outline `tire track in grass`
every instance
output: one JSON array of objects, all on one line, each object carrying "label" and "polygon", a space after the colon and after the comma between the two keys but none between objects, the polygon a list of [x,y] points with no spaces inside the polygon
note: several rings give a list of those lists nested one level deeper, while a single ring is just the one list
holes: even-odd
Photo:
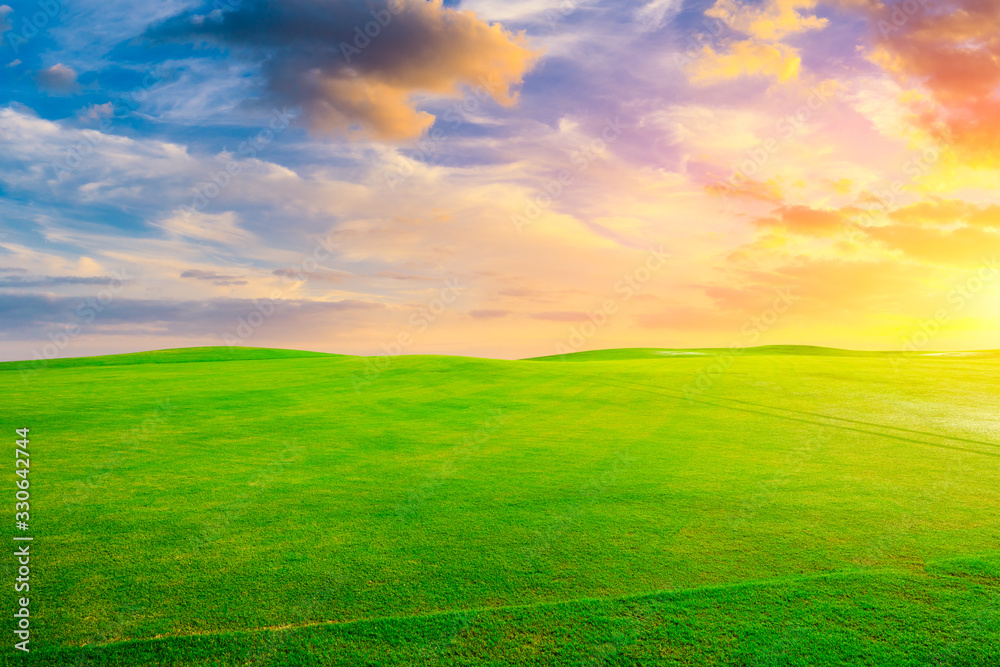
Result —
[{"label": "tire track in grass", "polygon": [[[939,444],[902,436],[829,423],[743,407],[729,405],[706,400],[689,398],[678,392],[674,394],[670,389],[653,385],[636,384],[610,380],[606,377],[593,376],[584,378],[607,384],[614,384],[621,387],[685,401],[726,409],[761,415],[784,420],[810,424],[897,440],[926,446],[963,452],[1000,459],[1000,453],[988,452],[951,445]],[[924,435],[945,440],[963,440],[944,435],[924,433]],[[751,405],[777,411],[784,410],[784,408],[750,403]],[[871,424],[875,428],[893,429],[895,427]],[[974,442],[992,447],[1000,446],[995,444]],[[835,420],[841,418],[823,416],[821,418]],[[720,398],[716,400],[735,400],[735,399]]]},{"label": "tire track in grass", "polygon": [[[766,405],[727,397],[714,397],[715,399],[738,403],[745,405],[789,412],[825,419],[840,421],[866,426],[893,430],[931,437],[935,437],[996,448],[1000,448],[1000,443],[993,443],[954,436],[948,436],[900,427],[839,417],[782,407]],[[642,386],[651,387],[666,391],[671,389],[652,385],[640,384]]]},{"label": "tire track in grass", "polygon": [[[852,569],[760,579],[679,589],[649,591],[645,593],[616,596],[575,598],[554,602],[541,602],[519,605],[505,605],[486,607],[474,607],[421,614],[364,618],[345,621],[320,621],[242,629],[221,630],[208,632],[164,635],[154,638],[130,640],[80,647],[62,647],[68,649],[96,651],[150,644],[188,638],[287,632],[322,627],[338,627],[409,620],[455,618],[450,635],[454,637],[469,629],[475,622],[475,615],[486,613],[551,609],[589,603],[632,602],[655,604],[658,598],[667,595],[675,599],[721,594],[742,589],[757,589],[777,586],[844,579],[863,579],[888,575],[914,579],[914,573],[897,567],[881,567],[861,570]],[[936,560],[927,562],[924,573],[916,577],[941,580],[966,579],[968,575],[932,567],[952,563],[962,563],[974,559],[1000,559],[1000,552],[987,552]],[[1000,607],[995,604],[989,611],[974,621],[987,625],[999,617]],[[1000,579],[985,575],[976,586],[1000,590]],[[268,643],[274,647],[289,646],[287,639],[283,642],[278,638],[271,638]],[[313,608],[318,598],[313,598],[302,607]],[[278,652],[269,647],[266,655],[273,655]]]}]

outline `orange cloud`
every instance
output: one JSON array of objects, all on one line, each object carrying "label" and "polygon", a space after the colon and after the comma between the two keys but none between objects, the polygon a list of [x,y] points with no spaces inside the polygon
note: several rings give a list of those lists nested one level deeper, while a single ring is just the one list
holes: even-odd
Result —
[{"label": "orange cloud", "polygon": [[818,209],[805,206],[787,206],[776,210],[772,216],[754,220],[752,224],[763,232],[751,243],[729,257],[733,264],[750,257],[748,253],[769,251],[784,245],[776,242],[775,231],[807,238],[833,238],[844,232],[852,232],[850,247],[840,241],[832,245],[847,253],[868,245],[870,249],[900,251],[913,260],[937,265],[963,267],[979,265],[988,257],[1000,254],[1000,205],[982,207],[964,201],[935,198],[888,211],[886,216],[890,223],[878,226],[862,226],[853,221],[863,210],[852,205],[836,209]]},{"label": "orange cloud", "polygon": [[1000,205],[994,204],[978,210],[970,214],[967,219],[968,223],[976,226],[994,228],[1000,229]]},{"label": "orange cloud", "polygon": [[937,138],[961,150],[966,161],[972,166],[997,166],[1000,162],[1000,98],[996,95],[1000,85],[1000,14],[996,0],[942,0],[937,2],[887,3],[851,3],[863,6],[877,29],[877,45],[871,54],[871,59],[909,85],[926,89],[935,104],[933,109],[917,108],[918,124]]},{"label": "orange cloud", "polygon": [[772,180],[764,182],[748,179],[737,186],[733,186],[726,182],[718,182],[707,185],[705,189],[709,194],[727,197],[735,197],[775,204],[779,204],[785,200],[778,184]]},{"label": "orange cloud", "polygon": [[993,204],[983,207],[959,200],[946,200],[934,198],[928,201],[922,202],[899,208],[889,213],[888,217],[895,222],[903,224],[918,225],[946,225],[960,223],[975,227],[994,228],[1000,228],[1000,206]]},{"label": "orange cloud", "polygon": [[934,199],[902,207],[889,213],[888,217],[894,221],[904,224],[914,224],[918,225],[929,224],[949,224],[961,221],[972,211],[979,210],[974,206],[961,200],[949,200]]},{"label": "orange cloud", "polygon": [[780,208],[775,212],[777,217],[762,218],[754,221],[755,225],[762,228],[779,228],[793,233],[810,236],[831,236],[845,229],[848,223],[840,211],[830,210],[819,210],[804,206],[793,206]]},{"label": "orange cloud", "polygon": [[961,266],[973,266],[982,264],[985,259],[1000,253],[1000,234],[972,227],[963,227],[953,230],[945,230],[904,225],[889,225],[865,229],[868,235],[891,248],[900,250],[913,257],[934,263]]}]

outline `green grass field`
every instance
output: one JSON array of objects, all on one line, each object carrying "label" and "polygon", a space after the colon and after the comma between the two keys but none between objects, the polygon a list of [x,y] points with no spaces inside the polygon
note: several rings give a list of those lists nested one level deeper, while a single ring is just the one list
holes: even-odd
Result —
[{"label": "green grass field", "polygon": [[[17,427],[31,428],[32,652],[25,657],[5,648],[3,665],[432,665],[1000,665],[1000,354],[910,356],[783,346],[732,355],[724,350],[615,350],[520,361],[425,356],[368,358],[275,350],[204,348],[30,364],[2,363],[4,427],[13,450]],[[14,610],[16,595],[5,583],[7,609]]]}]

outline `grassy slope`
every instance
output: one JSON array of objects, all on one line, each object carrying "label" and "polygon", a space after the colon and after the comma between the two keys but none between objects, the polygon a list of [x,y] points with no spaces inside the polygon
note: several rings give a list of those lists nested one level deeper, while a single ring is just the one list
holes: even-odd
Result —
[{"label": "grassy slope", "polygon": [[343,356],[317,352],[266,348],[238,347],[202,347],[198,348],[179,348],[127,354],[25,361],[0,363],[0,371],[41,371],[49,369],[92,366],[112,366],[157,363],[206,362],[221,361],[237,361],[298,358],[328,356]]},{"label": "grassy slope", "polygon": [[[790,345],[772,345],[737,349],[737,354],[741,356],[809,356],[842,357],[895,358],[905,359],[915,357],[937,356],[956,357],[991,358],[1000,356],[1000,351],[995,350],[945,353],[937,352],[923,352],[911,354],[901,352],[859,351],[825,347]],[[617,349],[597,350],[531,358],[530,361],[615,361],[648,359],[667,359],[690,356],[727,356],[732,354],[732,350],[725,348],[692,348],[682,349],[660,348],[615,348]]]},{"label": "grassy slope", "polygon": [[[956,577],[933,584],[918,575],[926,562],[997,550],[1000,539],[995,359],[906,359],[747,355],[694,394],[683,390],[706,377],[706,358],[561,364],[434,357],[394,358],[380,371],[371,359],[331,356],[242,361],[47,369],[17,387],[3,407],[7,429],[25,423],[33,428],[33,523],[46,551],[36,566],[38,649],[169,636],[167,641],[107,647],[101,661],[138,651],[177,651],[177,664],[193,664],[202,642],[229,642],[227,651],[240,653],[246,636],[187,639],[169,637],[328,621],[340,622],[631,595],[840,571],[828,595],[845,603],[844,623],[863,623],[870,615],[856,577],[876,577],[879,589],[901,594],[865,593],[873,608],[914,615],[916,627],[945,626],[941,638],[961,631],[965,610],[981,606],[991,624],[997,618],[976,586],[995,586],[995,571],[981,582]],[[587,639],[563,637],[598,604],[611,626],[630,625],[628,602],[605,602],[482,612],[482,656],[503,647],[567,643],[585,653]],[[376,653],[395,622],[433,629],[445,616],[298,630],[339,655],[343,642]],[[714,611],[690,610],[690,637],[705,637],[734,613],[741,632],[763,632],[754,611],[705,592]],[[800,600],[802,619],[806,634],[826,632],[811,602]],[[764,586],[779,598],[807,585],[793,582]],[[692,665],[701,647],[670,643]],[[735,661],[744,644],[734,639],[719,655]],[[528,629],[504,625],[505,614],[524,619]],[[400,655],[426,650],[400,639]]]}]

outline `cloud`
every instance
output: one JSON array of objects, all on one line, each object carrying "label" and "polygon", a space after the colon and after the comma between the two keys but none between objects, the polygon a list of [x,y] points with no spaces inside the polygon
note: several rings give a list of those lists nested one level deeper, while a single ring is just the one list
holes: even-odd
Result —
[{"label": "cloud", "polygon": [[922,225],[929,224],[945,225],[961,221],[978,208],[966,202],[959,200],[950,200],[932,199],[895,209],[888,214],[889,218],[897,223]]},{"label": "cloud", "polygon": [[705,15],[726,22],[729,26],[753,39],[767,41],[776,41],[788,36],[807,31],[822,29],[827,26],[827,19],[805,14],[803,10],[815,10],[818,0],[766,0],[761,3],[749,3],[732,0],[718,0],[713,6],[705,11]]},{"label": "cloud", "polygon": [[235,279],[235,276],[224,275],[213,272],[198,270],[186,270],[179,275],[183,278],[192,278],[202,280],[228,280]]},{"label": "cloud", "polygon": [[461,0],[461,2],[445,3],[453,5],[461,4],[465,8],[490,21],[499,21],[518,25],[533,24],[537,27],[552,31],[556,25],[576,11],[592,4],[592,0]]},{"label": "cloud", "polygon": [[926,91],[933,107],[914,102],[914,111],[918,124],[937,138],[959,149],[965,161],[977,166],[1000,167],[1000,98],[996,95],[1000,86],[1000,17],[995,0],[942,0],[938,2],[890,3],[866,3],[860,7],[876,29],[876,42],[869,54],[871,59],[912,89]]},{"label": "cloud", "polygon": [[1000,229],[1000,205],[992,204],[970,213],[967,218],[967,222],[972,225],[991,228]]},{"label": "cloud", "polygon": [[481,87],[495,102],[510,106],[516,100],[515,88],[540,55],[529,47],[524,35],[507,32],[500,24],[487,24],[471,12],[444,7],[440,0],[380,0],[375,2],[302,0],[275,3],[264,0],[246,0],[235,11],[201,14],[191,11],[175,16],[146,33],[152,40],[215,43],[264,63],[265,97],[274,104],[300,106],[310,128],[318,133],[358,135],[383,140],[405,140],[420,136],[434,123],[434,115],[416,108],[420,96],[458,97],[464,87]]},{"label": "cloud", "polygon": [[[102,302],[100,311],[95,318],[85,311],[94,304],[74,297],[57,297],[36,293],[23,294],[0,294],[0,320],[5,322],[4,333],[9,338],[26,339],[43,338],[46,330],[64,327],[74,323],[100,329],[103,335],[132,335],[138,332],[185,336],[202,336],[215,331],[220,336],[234,326],[240,318],[257,311],[260,301],[251,299],[213,299],[177,301],[117,298],[106,304]],[[315,320],[328,326],[344,314],[354,311],[368,311],[384,309],[385,305],[359,300],[323,301],[286,299],[273,301],[276,316],[271,324],[292,330],[306,322]]]},{"label": "cloud", "polygon": [[[53,287],[67,285],[107,285],[116,279],[109,276],[88,277],[70,276],[42,276],[25,278],[18,276],[0,278],[0,288],[24,288]],[[0,272],[19,271],[15,269],[5,270],[0,268]]]},{"label": "cloud", "polygon": [[645,31],[654,31],[660,28],[669,22],[681,11],[683,4],[683,0],[650,0],[649,2],[635,10],[635,17],[642,27],[641,29]]},{"label": "cloud", "polygon": [[724,182],[716,181],[705,186],[705,191],[711,194],[776,204],[783,202],[783,196],[779,185],[773,181],[763,182],[749,178],[736,188]]},{"label": "cloud", "polygon": [[888,218],[894,222],[904,225],[930,225],[947,226],[961,223],[972,227],[993,228],[1000,228],[1000,206],[994,204],[979,206],[962,200],[933,197],[927,200],[898,208],[888,213]]},{"label": "cloud", "polygon": [[13,10],[9,5],[3,4],[5,5],[0,5],[0,35],[1,35],[11,29],[13,27],[7,22],[8,17]]},{"label": "cloud", "polygon": [[963,227],[953,230],[946,230],[905,225],[888,225],[865,229],[868,235],[891,248],[900,250],[912,257],[935,263],[953,266],[975,266],[981,264],[988,256],[1000,254],[1000,234],[972,227]]},{"label": "cloud", "polygon": [[468,313],[473,319],[493,319],[505,317],[511,313],[507,310],[489,309],[483,309],[481,310],[473,310]]},{"label": "cloud", "polygon": [[112,117],[114,113],[114,102],[108,102],[103,104],[94,104],[82,110],[79,114],[81,117],[91,120],[99,120],[105,117]]},{"label": "cloud", "polygon": [[[808,238],[832,238],[845,231],[853,231],[853,243],[869,241],[869,250],[881,248],[904,253],[908,259],[925,263],[956,267],[964,267],[980,264],[985,256],[1000,253],[1000,232],[990,231],[993,227],[1000,229],[1000,206],[992,205],[982,207],[960,200],[931,199],[891,210],[884,215],[890,224],[861,226],[851,220],[863,213],[863,209],[851,205],[836,209],[823,209],[800,206],[782,207],[771,216],[754,220],[754,226],[764,231],[778,230]],[[766,248],[772,245],[773,238],[765,236],[757,239],[752,247]]]},{"label": "cloud", "polygon": [[394,271],[383,271],[375,274],[375,277],[383,278],[387,278],[400,281],[415,282],[432,282],[434,279],[425,276],[406,274]]},{"label": "cloud", "polygon": [[65,94],[77,91],[79,87],[77,81],[77,73],[71,68],[60,63],[58,63],[50,67],[39,71],[36,75],[36,79],[40,87],[55,93]]},{"label": "cloud", "polygon": [[349,272],[322,269],[318,269],[310,272],[306,271],[287,269],[277,269],[272,271],[273,275],[292,280],[300,281],[304,280],[329,283],[341,283],[352,276]]},{"label": "cloud", "polygon": [[579,322],[589,320],[587,313],[575,311],[549,311],[547,312],[534,313],[530,315],[534,319],[558,322]]},{"label": "cloud", "polygon": [[180,278],[190,278],[200,280],[210,281],[219,286],[227,286],[248,285],[248,281],[240,279],[236,276],[225,275],[207,271],[199,270],[186,270],[180,274]]},{"label": "cloud", "polygon": [[210,214],[184,209],[155,224],[173,237],[209,241],[224,244],[238,244],[250,242],[253,237],[250,233],[238,227],[236,213],[230,212],[215,214]]},{"label": "cloud", "polygon": [[806,206],[792,206],[778,209],[773,217],[761,218],[754,221],[755,225],[762,228],[779,228],[794,233],[811,236],[831,236],[845,229],[847,222],[840,211],[814,209]]},{"label": "cloud", "polygon": [[817,0],[765,0],[761,3],[739,2],[735,0],[718,0],[704,15],[722,21],[744,38],[719,40],[729,49],[719,49],[710,44],[703,45],[700,54],[687,69],[691,82],[697,85],[708,85],[750,76],[772,77],[783,83],[797,78],[802,63],[798,49],[781,42],[783,38],[808,31],[823,29],[828,25],[827,19],[807,14],[804,10],[815,10]]},{"label": "cloud", "polygon": [[788,288],[799,299],[794,306],[794,315],[811,315],[828,318],[830,307],[864,309],[874,313],[898,310],[905,299],[912,298],[914,283],[926,278],[926,268],[889,259],[865,261],[798,257],[769,272],[757,271],[749,275],[761,284],[781,289]]},{"label": "cloud", "polygon": [[746,76],[758,76],[773,77],[782,83],[798,77],[801,60],[796,50],[783,44],[767,44],[746,40],[734,43],[728,53],[719,53],[710,45],[704,46],[700,56],[688,70],[691,82],[697,85],[709,85]]}]

